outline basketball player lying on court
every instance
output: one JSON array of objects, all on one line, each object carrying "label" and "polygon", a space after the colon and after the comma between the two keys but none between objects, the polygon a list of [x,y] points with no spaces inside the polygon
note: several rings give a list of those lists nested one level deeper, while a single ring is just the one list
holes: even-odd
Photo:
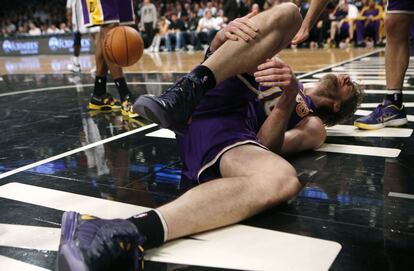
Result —
[{"label": "basketball player lying on court", "polygon": [[[218,34],[211,44],[212,55],[159,97],[147,95],[138,99],[134,106],[134,110],[165,127],[176,131],[180,150],[184,165],[183,175],[200,183],[172,202],[153,210],[127,219],[106,220],[70,212],[64,214],[62,220],[62,238],[59,250],[58,265],[59,270],[119,270],[140,270],[139,262],[143,259],[143,248],[156,247],[170,240],[236,223],[289,199],[298,193],[301,187],[294,168],[279,154],[316,148],[324,142],[326,136],[323,122],[329,125],[333,124],[352,114],[361,95],[347,75],[328,75],[312,88],[305,88],[297,80],[288,65],[278,59],[268,60],[288,44],[300,27],[302,19],[296,6],[289,3],[280,5],[257,15],[251,14],[232,23]],[[263,103],[279,95],[277,104],[264,107]],[[270,90],[261,92],[260,88],[281,88],[268,96]]]}]

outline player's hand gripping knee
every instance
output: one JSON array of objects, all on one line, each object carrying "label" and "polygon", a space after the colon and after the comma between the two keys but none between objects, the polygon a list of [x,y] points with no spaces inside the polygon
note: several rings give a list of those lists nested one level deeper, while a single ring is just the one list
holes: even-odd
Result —
[{"label": "player's hand gripping knee", "polygon": [[284,62],[277,58],[272,58],[274,59],[269,59],[264,63],[258,66],[258,71],[254,73],[256,81],[260,83],[260,85],[267,87],[279,87],[283,89],[287,95],[296,95],[298,91],[298,82],[291,68]]},{"label": "player's hand gripping knee", "polygon": [[259,29],[254,23],[251,18],[258,14],[256,10],[243,17],[237,18],[232,21],[224,28],[217,33],[216,37],[213,41],[211,45],[211,49],[214,50],[218,49],[225,41],[229,40],[236,41],[240,39],[248,42],[256,38],[258,33]]}]

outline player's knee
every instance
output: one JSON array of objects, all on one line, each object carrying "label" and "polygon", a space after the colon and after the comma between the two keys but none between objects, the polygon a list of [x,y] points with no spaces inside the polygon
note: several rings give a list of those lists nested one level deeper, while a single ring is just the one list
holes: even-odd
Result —
[{"label": "player's knee", "polygon": [[289,2],[290,3],[283,3],[279,5],[274,6],[273,9],[273,19],[278,25],[282,24],[288,28],[285,29],[290,29],[294,31],[296,33],[299,29],[302,23],[302,16],[301,16],[299,8],[294,4]]},{"label": "player's knee", "polygon": [[263,190],[261,195],[261,199],[264,200],[262,204],[268,208],[287,200],[288,200],[295,196],[301,189],[301,185],[297,177],[296,170],[289,164],[283,165],[273,172],[269,172],[264,174],[260,176],[262,183]]},{"label": "player's knee", "polygon": [[79,32],[75,32],[74,35],[74,45],[76,46],[80,46],[81,44],[81,33]]},{"label": "player's knee", "polygon": [[406,42],[408,39],[409,29],[410,23],[409,19],[407,22],[405,19],[395,16],[387,16],[385,19],[385,28],[387,36],[387,38],[391,38],[394,41],[400,40]]}]

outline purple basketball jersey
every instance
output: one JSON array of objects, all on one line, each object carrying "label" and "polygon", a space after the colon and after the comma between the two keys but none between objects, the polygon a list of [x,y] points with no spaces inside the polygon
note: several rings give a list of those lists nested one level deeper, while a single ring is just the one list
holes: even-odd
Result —
[{"label": "purple basketball jersey", "polygon": [[[184,135],[177,135],[177,140],[180,153],[184,165],[183,170],[183,175],[189,180],[201,182],[221,177],[216,163],[224,152],[236,146],[246,144],[255,144],[264,148],[260,142],[256,135],[266,118],[265,100],[269,102],[270,98],[259,100],[257,93],[252,91],[252,87],[259,89],[258,85],[252,76],[244,75],[242,80],[237,77],[233,77],[221,83],[207,92],[193,114],[192,121]],[[314,106],[309,97],[303,95],[301,90],[297,97],[297,105],[288,124],[289,129],[294,127],[297,123],[314,110]],[[208,170],[215,167],[215,170]],[[300,87],[302,90],[302,83]]]}]

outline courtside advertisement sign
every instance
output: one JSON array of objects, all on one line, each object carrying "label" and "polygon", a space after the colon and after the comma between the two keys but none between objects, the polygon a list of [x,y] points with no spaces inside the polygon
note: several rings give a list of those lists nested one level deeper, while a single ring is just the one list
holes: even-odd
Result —
[{"label": "courtside advertisement sign", "polygon": [[[8,38],[0,39],[0,56],[19,56],[30,55],[53,54],[73,54],[74,49],[73,46],[74,43],[72,35],[56,35],[52,36],[23,37],[15,38]],[[83,35],[81,42],[81,52],[90,54],[94,53],[94,43],[92,38],[88,35]]]}]

